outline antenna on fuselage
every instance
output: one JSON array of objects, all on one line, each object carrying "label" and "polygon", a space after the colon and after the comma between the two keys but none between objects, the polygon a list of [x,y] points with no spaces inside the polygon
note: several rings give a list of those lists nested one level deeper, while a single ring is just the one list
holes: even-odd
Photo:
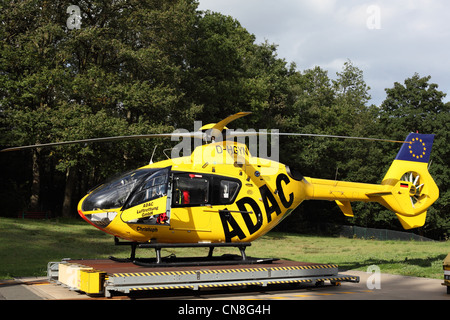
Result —
[{"label": "antenna on fuselage", "polygon": [[149,164],[152,164],[153,162],[153,157],[155,153],[157,146],[156,144],[153,150],[153,154],[152,152],[151,158],[149,162]]}]

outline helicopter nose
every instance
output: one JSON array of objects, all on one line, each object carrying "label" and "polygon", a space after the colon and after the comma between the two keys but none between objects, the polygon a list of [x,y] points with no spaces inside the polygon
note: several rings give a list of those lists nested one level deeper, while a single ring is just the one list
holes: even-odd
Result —
[{"label": "helicopter nose", "polygon": [[81,217],[82,218],[87,222],[103,231],[107,231],[104,229],[108,227],[108,226],[114,219],[117,215],[117,211],[110,211],[94,212],[90,212],[88,213],[84,212],[80,209],[78,209],[78,212]]},{"label": "helicopter nose", "polygon": [[126,172],[108,181],[96,188],[82,199],[79,203],[78,208],[79,215],[86,221],[96,227],[106,232],[108,231],[105,230],[118,214],[132,191],[139,182],[154,171],[154,169],[140,169],[129,172]]},{"label": "helicopter nose", "polygon": [[98,226],[94,224],[90,221],[91,220],[87,218],[84,212],[80,209],[78,209],[78,213],[81,218],[90,224],[96,227],[98,227]]}]

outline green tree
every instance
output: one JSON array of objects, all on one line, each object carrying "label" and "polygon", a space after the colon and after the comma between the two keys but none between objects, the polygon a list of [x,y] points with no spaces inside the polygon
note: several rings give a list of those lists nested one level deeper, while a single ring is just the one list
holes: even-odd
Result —
[{"label": "green tree", "polygon": [[352,105],[356,110],[361,109],[368,103],[371,98],[369,92],[370,88],[365,82],[363,76],[363,71],[357,67],[353,65],[352,61],[349,60],[344,63],[342,72],[336,72],[337,79],[332,81],[338,100],[340,104],[348,104]]},{"label": "green tree", "polygon": [[243,118],[234,123],[237,127],[248,128],[279,128],[283,123],[283,116],[289,117],[289,106],[292,100],[290,93],[290,78],[295,72],[292,67],[288,67],[286,61],[277,57],[276,46],[267,42],[260,44],[255,44],[255,36],[251,34],[234,18],[215,12],[206,11],[201,13],[198,17],[188,52],[187,67],[183,84],[186,100],[193,104],[203,106],[203,111],[199,116],[204,123],[213,122],[222,117],[241,111],[253,111],[252,117]]},{"label": "green tree", "polygon": [[[247,121],[254,127],[273,115],[287,109],[289,96],[286,62],[276,57],[276,47],[268,44],[256,45],[253,37],[235,19],[216,13],[196,11],[198,2],[189,0],[155,1],[74,1],[81,15],[81,28],[67,28],[67,3],[62,1],[44,2],[28,0],[21,3],[2,1],[1,49],[0,71],[3,145],[21,145],[131,134],[169,132],[176,128],[191,128],[194,119],[212,122],[242,110],[254,111],[255,119],[242,122],[244,129]],[[67,146],[51,149],[38,149],[29,154],[33,161],[32,197],[39,207],[38,196],[45,192],[44,199],[60,197],[59,190],[64,188],[62,213],[69,215],[74,205],[72,200],[113,172],[137,166],[148,161],[153,148],[148,147],[149,141],[130,141],[126,142]],[[53,196],[50,190],[39,190],[42,175],[49,180],[46,184],[57,184],[58,193]]]},{"label": "green tree", "polygon": [[[334,130],[334,134],[357,137],[375,137],[378,133],[378,109],[376,106],[369,104],[370,98],[369,90],[371,88],[365,83],[362,70],[357,67],[349,60],[343,64],[342,72],[337,72],[337,79],[332,81],[334,89],[336,93],[336,99],[333,106],[334,114],[337,124]],[[380,179],[383,172],[379,172],[378,162],[378,158],[380,154],[379,143],[369,141],[351,140],[340,140],[338,146],[340,150],[337,165],[341,178],[347,180],[374,183]]]},{"label": "green tree", "polygon": [[[107,136],[170,131],[175,113],[190,115],[191,105],[185,106],[182,100],[184,94],[180,88],[181,76],[185,54],[184,44],[193,26],[197,3],[193,1],[143,1],[113,2],[100,0],[87,2],[78,0],[74,2],[80,9],[82,23],[80,29],[69,29],[67,25],[67,3],[62,1],[44,2],[28,0],[20,2],[2,2],[1,50],[0,71],[2,120],[5,134],[2,145],[21,145]],[[42,170],[46,170],[53,175],[54,168],[49,165],[43,168],[42,163],[52,164],[66,176],[64,215],[69,215],[76,178],[89,184],[119,168],[135,166],[138,161],[148,160],[152,149],[147,147],[144,142],[129,142],[112,148],[109,144],[101,145],[75,146],[53,150],[39,149],[32,152],[32,189],[30,208],[40,207],[39,201]],[[93,176],[85,172],[97,172]]]},{"label": "green tree", "polygon": [[[342,73],[337,73],[337,80],[331,80],[326,71],[318,67],[304,71],[300,76],[295,84],[296,100],[293,107],[297,121],[297,127],[291,127],[294,132],[363,137],[372,136],[376,130],[376,107],[367,104],[369,97],[369,87],[365,84],[361,70],[348,61],[344,64]],[[336,169],[339,168],[340,178],[349,176],[350,179],[358,178],[353,173],[360,165],[346,165],[350,161],[355,161],[359,158],[364,158],[364,154],[369,150],[367,143],[361,143],[357,141],[325,138],[302,138],[296,139],[302,146],[298,153],[300,155],[301,165],[312,175],[327,178],[335,177]],[[364,181],[368,177],[358,177]]]},{"label": "green tree", "polygon": [[[46,3],[40,7],[39,1],[28,1],[19,2],[3,2],[1,6],[1,16],[2,20],[1,35],[0,85],[1,89],[3,119],[7,124],[4,138],[12,140],[19,144],[32,144],[44,142],[49,135],[50,122],[47,116],[48,110],[55,106],[63,91],[59,89],[64,81],[63,61],[64,57],[60,54],[58,45],[64,36],[63,30],[49,17],[61,18],[63,13],[55,11]],[[28,206],[36,210],[39,206],[41,171],[41,153],[39,149],[32,152],[32,172],[33,176],[31,186],[32,192]]]},{"label": "green tree", "polygon": [[197,17],[191,40],[188,44],[188,55],[186,65],[186,71],[182,85],[187,100],[190,104],[202,106],[203,110],[200,117],[204,123],[215,122],[223,114],[231,115],[241,104],[242,90],[239,82],[244,75],[243,62],[247,48],[251,47],[254,39],[236,20],[231,17],[222,15],[218,13],[205,12]]}]

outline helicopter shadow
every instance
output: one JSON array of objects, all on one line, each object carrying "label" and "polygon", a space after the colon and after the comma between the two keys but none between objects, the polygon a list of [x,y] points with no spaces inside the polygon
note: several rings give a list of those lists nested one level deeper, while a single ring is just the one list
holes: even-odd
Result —
[{"label": "helicopter shadow", "polygon": [[345,271],[352,270],[367,267],[373,265],[398,265],[411,266],[415,266],[423,268],[430,267],[437,262],[441,262],[445,259],[446,255],[445,254],[441,254],[433,257],[423,258],[417,258],[409,259],[406,257],[403,261],[399,260],[392,260],[394,259],[389,260],[371,259],[366,260],[362,262],[344,263],[339,264],[339,271]]}]

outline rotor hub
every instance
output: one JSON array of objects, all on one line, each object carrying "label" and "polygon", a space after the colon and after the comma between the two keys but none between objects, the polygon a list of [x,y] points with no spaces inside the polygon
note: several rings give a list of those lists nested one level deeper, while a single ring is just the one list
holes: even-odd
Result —
[{"label": "rotor hub", "polygon": [[409,193],[411,197],[415,196],[417,193],[417,189],[415,185],[411,185],[410,190],[409,188]]}]

